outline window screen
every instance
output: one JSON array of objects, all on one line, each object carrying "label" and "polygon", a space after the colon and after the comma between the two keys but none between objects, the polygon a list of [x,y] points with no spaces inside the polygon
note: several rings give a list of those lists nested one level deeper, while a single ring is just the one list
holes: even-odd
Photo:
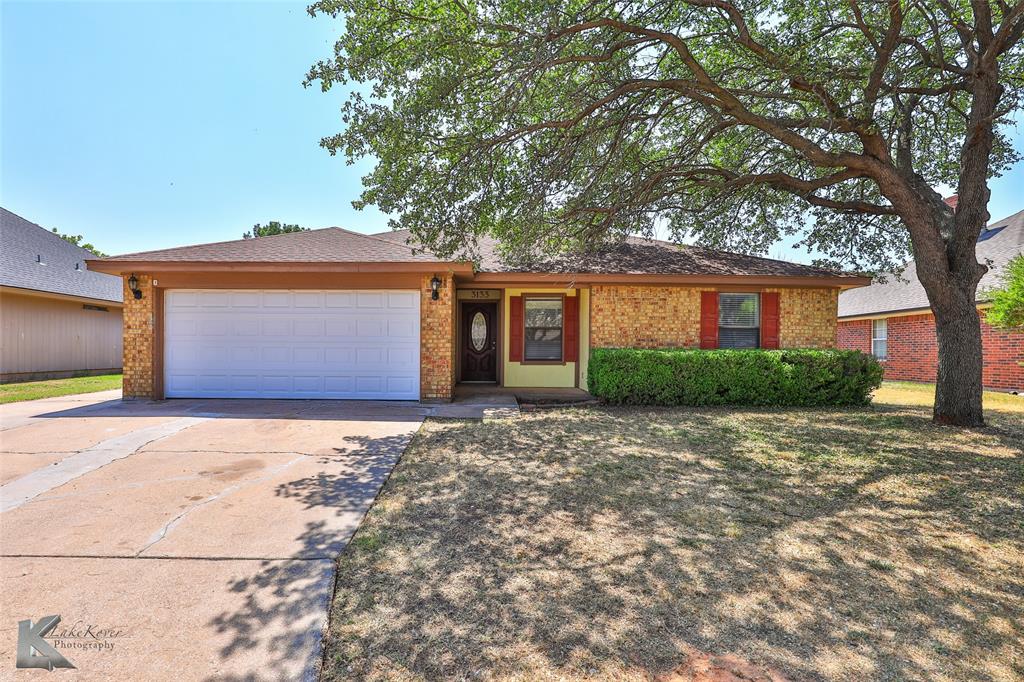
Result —
[{"label": "window screen", "polygon": [[755,293],[721,293],[719,297],[719,337],[718,344],[720,348],[759,348],[759,295]]},{"label": "window screen", "polygon": [[887,356],[887,319],[872,320],[872,354],[879,359],[885,359]]},{"label": "window screen", "polygon": [[560,298],[528,298],[524,300],[524,360],[550,360],[557,361],[562,359],[563,303]]}]

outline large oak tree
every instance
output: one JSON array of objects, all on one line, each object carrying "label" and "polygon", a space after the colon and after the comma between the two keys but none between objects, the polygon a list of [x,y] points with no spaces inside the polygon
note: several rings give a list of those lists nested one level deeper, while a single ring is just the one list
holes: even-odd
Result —
[{"label": "large oak tree", "polygon": [[[374,203],[439,253],[467,252],[482,233],[499,238],[509,258],[598,246],[663,224],[675,239],[761,253],[785,235],[796,235],[833,265],[884,271],[911,253],[937,319],[939,362],[934,418],[941,423],[981,425],[981,332],[974,294],[986,266],[976,261],[975,241],[988,220],[989,179],[1018,159],[1006,135],[1024,86],[1024,2],[973,0],[637,0],[622,2],[371,0],[320,0],[309,11],[345,22],[333,56],[311,67],[306,84],[359,83],[343,108],[344,131],[322,142],[333,153],[378,159],[357,205]],[[955,186],[960,204],[954,213],[935,189]]]}]

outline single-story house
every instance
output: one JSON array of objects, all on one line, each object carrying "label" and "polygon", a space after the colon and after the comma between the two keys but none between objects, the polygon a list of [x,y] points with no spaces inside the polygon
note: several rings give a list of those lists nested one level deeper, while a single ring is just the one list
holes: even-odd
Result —
[{"label": "single-story house", "polygon": [[[874,354],[884,365],[886,379],[925,382],[935,382],[937,372],[937,348],[934,318],[924,289],[917,277],[913,262],[909,262],[898,276],[889,275],[884,282],[876,282],[867,287],[843,292],[839,300],[839,344],[841,348],[862,350]],[[995,329],[982,318],[983,368],[983,384],[987,389],[1024,392],[1024,331]],[[1005,267],[1012,258],[1024,251],[1024,210],[990,224],[979,236],[976,251],[979,262],[988,263],[990,269],[979,283],[977,305],[982,311],[986,306],[985,291],[999,285]]]},{"label": "single-story house", "polygon": [[481,382],[508,387],[586,387],[589,349],[603,347],[675,348],[680,347],[834,348],[838,292],[870,283],[868,279],[786,262],[635,238],[582,258],[556,260],[528,268],[508,266],[497,254],[493,241],[479,244],[476,260],[444,259],[410,245],[407,233],[360,234],[337,227],[318,230],[123,255],[89,262],[90,269],[123,277],[125,284],[125,396],[129,398],[218,397],[449,400],[457,383]]},{"label": "single-story house", "polygon": [[118,372],[122,365],[122,285],[119,277],[87,270],[85,260],[96,255],[69,242],[56,234],[0,207],[0,383]]}]

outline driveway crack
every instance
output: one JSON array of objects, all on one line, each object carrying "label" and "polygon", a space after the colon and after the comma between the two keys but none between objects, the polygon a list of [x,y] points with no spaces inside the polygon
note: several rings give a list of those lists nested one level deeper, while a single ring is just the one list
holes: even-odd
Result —
[{"label": "driveway crack", "polygon": [[270,468],[261,476],[229,486],[218,493],[189,505],[160,528],[135,555],[136,558],[166,538],[168,534],[190,514],[194,511],[242,489],[269,479],[284,471],[296,463],[304,459],[305,455],[300,455],[289,461]]}]

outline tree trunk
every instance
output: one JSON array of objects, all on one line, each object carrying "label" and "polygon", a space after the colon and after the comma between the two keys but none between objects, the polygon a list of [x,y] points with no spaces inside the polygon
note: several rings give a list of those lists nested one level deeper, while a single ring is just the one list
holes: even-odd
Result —
[{"label": "tree trunk", "polygon": [[984,426],[984,419],[982,409],[982,347],[980,321],[972,292],[967,296],[957,296],[955,304],[934,310],[938,350],[938,367],[933,419],[935,423],[971,427]]}]

